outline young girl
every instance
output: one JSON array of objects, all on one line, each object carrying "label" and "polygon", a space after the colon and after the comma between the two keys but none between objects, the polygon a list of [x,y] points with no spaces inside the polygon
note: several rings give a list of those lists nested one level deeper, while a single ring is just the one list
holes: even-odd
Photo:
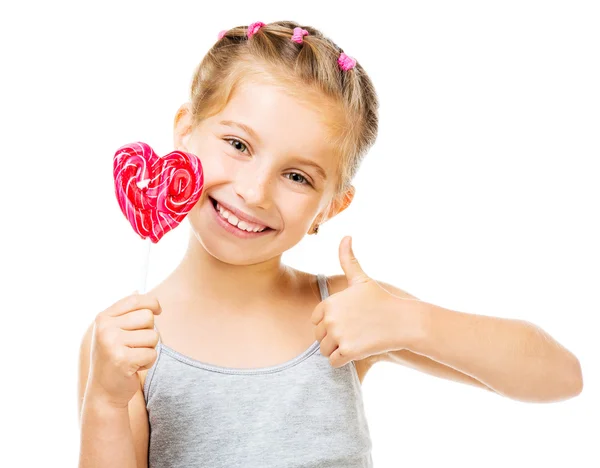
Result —
[{"label": "young girl", "polygon": [[203,195],[188,216],[191,232],[188,249],[177,269],[150,293],[126,297],[97,315],[82,340],[79,394],[81,421],[80,467],[370,467],[372,446],[362,401],[361,383],[372,364],[385,359],[524,401],[553,401],[578,395],[583,384],[578,359],[532,323],[455,312],[420,300],[395,287],[367,277],[352,253],[349,236],[342,240],[339,255],[344,274],[327,278],[282,265],[280,256],[308,234],[315,235],[321,225],[349,206],[355,193],[351,183],[361,161],[376,138],[378,101],[370,79],[360,65],[316,29],[283,20],[266,25],[260,22],[223,31],[196,71],[191,88],[191,101],[182,105],[175,117],[174,147],[198,155],[205,171]]}]

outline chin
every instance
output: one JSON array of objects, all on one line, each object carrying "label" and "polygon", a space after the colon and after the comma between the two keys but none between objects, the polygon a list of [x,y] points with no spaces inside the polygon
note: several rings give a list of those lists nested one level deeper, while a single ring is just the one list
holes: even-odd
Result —
[{"label": "chin", "polygon": [[258,252],[252,250],[246,249],[239,245],[227,243],[212,234],[204,235],[192,227],[196,240],[202,245],[205,251],[217,260],[228,265],[241,266],[248,266],[267,262],[280,254],[271,250]]},{"label": "chin", "polygon": [[188,214],[188,221],[195,238],[210,255],[219,261],[227,264],[241,266],[250,265],[264,262],[277,255],[273,250],[273,243],[269,242],[265,243],[264,248],[259,252],[255,249],[247,248],[245,239],[238,239],[223,231],[223,229],[210,220],[207,221],[207,216],[214,216],[209,210],[214,210],[209,199],[201,206],[195,206],[193,210]]}]

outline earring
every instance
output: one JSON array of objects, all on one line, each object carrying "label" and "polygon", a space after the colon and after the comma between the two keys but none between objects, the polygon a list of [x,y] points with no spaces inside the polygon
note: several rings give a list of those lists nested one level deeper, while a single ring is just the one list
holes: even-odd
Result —
[{"label": "earring", "polygon": [[316,224],[313,230],[313,234],[317,234],[318,233],[319,225],[320,224]]}]

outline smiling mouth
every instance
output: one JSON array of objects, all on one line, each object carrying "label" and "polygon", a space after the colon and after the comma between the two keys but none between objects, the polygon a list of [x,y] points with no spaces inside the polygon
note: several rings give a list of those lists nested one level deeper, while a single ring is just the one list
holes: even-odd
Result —
[{"label": "smiling mouth", "polygon": [[251,233],[258,234],[264,233],[268,231],[274,231],[274,229],[267,226],[259,231],[248,231],[244,229],[238,227],[240,222],[244,221],[244,219],[240,219],[236,225],[229,222],[228,219],[222,216],[217,206],[218,204],[217,200],[209,196],[208,197],[217,215],[222,218],[225,222],[230,224],[233,227],[240,229],[240,231]]}]

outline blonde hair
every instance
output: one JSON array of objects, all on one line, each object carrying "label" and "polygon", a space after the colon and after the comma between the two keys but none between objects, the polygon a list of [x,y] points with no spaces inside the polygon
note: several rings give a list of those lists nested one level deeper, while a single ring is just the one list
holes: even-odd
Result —
[{"label": "blonde hair", "polygon": [[[248,26],[238,26],[223,32],[223,36],[211,48],[195,70],[190,90],[194,125],[221,111],[226,105],[236,88],[246,81],[254,80],[271,84],[303,102],[318,104],[320,110],[324,110],[324,120],[331,136],[328,141],[337,157],[337,179],[334,191],[334,197],[343,193],[348,189],[365,155],[376,140],[378,128],[378,99],[372,82],[358,62],[351,70],[342,70],[338,64],[338,59],[343,50],[318,30],[309,26],[303,26],[291,21],[278,21],[264,25],[248,38]],[[304,28],[309,34],[304,36],[301,45],[290,40],[296,27]]]}]

